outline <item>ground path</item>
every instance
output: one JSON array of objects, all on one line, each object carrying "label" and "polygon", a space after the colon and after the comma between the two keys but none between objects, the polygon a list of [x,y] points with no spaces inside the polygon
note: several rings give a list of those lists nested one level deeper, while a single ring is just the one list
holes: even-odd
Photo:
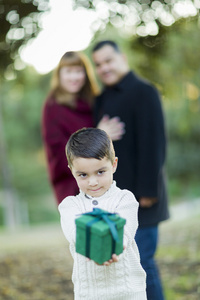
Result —
[{"label": "ground path", "polygon": [[[61,231],[59,224],[53,224],[22,229],[15,232],[0,232],[0,300],[73,300],[73,287],[71,281],[72,259],[68,249],[68,245]],[[200,300],[200,229],[200,200],[196,199],[190,206],[186,203],[171,208],[171,220],[163,223],[160,228],[160,245],[157,257],[166,292],[167,300]]]}]

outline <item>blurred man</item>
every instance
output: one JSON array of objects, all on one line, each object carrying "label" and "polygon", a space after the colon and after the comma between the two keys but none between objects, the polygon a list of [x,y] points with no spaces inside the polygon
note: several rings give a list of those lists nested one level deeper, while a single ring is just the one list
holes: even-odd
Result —
[{"label": "blurred man", "polygon": [[166,140],[163,113],[158,92],[151,84],[137,77],[130,69],[123,53],[121,53],[117,44],[112,41],[101,41],[94,47],[92,56],[96,67],[96,71],[99,78],[105,87],[101,95],[97,97],[94,111],[96,123],[101,119],[103,115],[108,115],[109,117],[118,116],[125,125],[126,132],[121,140],[114,143],[116,154],[119,158],[119,166],[114,178],[120,188],[131,190],[135,195],[139,203],[139,227],[135,237],[140,253],[142,265],[147,274],[147,296],[148,300],[163,300],[164,298],[158,270],[154,257],[156,252],[158,240],[158,224],[163,221],[169,218],[166,189],[163,171],[166,151]]}]

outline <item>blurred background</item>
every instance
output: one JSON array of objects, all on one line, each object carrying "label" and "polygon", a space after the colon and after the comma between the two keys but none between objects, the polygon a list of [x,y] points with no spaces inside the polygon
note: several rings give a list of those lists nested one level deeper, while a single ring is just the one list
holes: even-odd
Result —
[{"label": "blurred background", "polygon": [[[168,141],[167,170],[170,207],[182,207],[187,204],[186,213],[193,207],[196,213],[200,211],[200,157],[199,153],[200,143],[200,23],[199,13],[200,0],[165,0],[160,1],[140,0],[123,0],[113,1],[93,0],[0,0],[0,183],[0,233],[14,232],[19,228],[31,228],[35,226],[59,224],[59,218],[56,202],[49,184],[40,128],[41,124],[41,111],[48,91],[52,71],[59,61],[60,57],[68,50],[83,50],[90,58],[92,45],[102,39],[112,39],[118,42],[121,48],[126,54],[131,67],[136,72],[156,85],[161,93],[166,122]],[[169,299],[197,299],[200,294],[200,287],[194,286],[195,293],[188,298],[168,291]],[[45,298],[19,298],[2,298],[4,299],[51,299],[50,296]],[[178,209],[175,214],[181,216],[182,210]],[[194,246],[190,252],[194,261]],[[194,222],[194,227],[200,226]],[[181,225],[176,232],[181,231]]]}]

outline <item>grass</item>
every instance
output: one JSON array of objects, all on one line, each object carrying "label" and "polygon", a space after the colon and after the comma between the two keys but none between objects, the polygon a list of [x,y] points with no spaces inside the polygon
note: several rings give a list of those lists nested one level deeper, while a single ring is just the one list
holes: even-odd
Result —
[{"label": "grass", "polygon": [[200,190],[199,179],[182,180],[173,178],[173,179],[168,180],[168,191],[169,195],[170,203],[173,204],[187,200],[187,201],[190,200],[200,197]]},{"label": "grass", "polygon": [[170,300],[174,299],[179,300],[196,300],[200,299],[200,288],[199,284],[200,280],[200,234],[199,230],[200,226],[200,215],[196,215],[180,221],[169,221],[165,222],[161,225],[160,236],[160,245],[157,254],[157,258],[159,265],[162,279],[166,296],[166,300]]}]

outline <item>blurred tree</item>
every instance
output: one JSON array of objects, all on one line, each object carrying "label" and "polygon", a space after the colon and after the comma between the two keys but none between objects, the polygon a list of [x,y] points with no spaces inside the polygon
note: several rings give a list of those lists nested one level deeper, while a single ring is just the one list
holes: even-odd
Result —
[{"label": "blurred tree", "polygon": [[[15,193],[13,190],[13,186],[11,181],[11,177],[10,170],[7,158],[7,150],[5,147],[5,141],[3,124],[2,119],[1,108],[0,106],[0,164],[1,174],[0,179],[2,179],[2,186],[4,191],[3,198],[3,210],[4,224],[9,228],[13,230],[18,223],[17,216],[18,215],[17,208],[17,198],[15,197]],[[1,107],[1,102],[0,101],[0,105]]]},{"label": "blurred tree", "polygon": [[[0,88],[2,114],[4,118],[4,137],[5,155],[1,152],[2,161],[0,161],[0,191],[4,192],[1,203],[4,209],[3,213],[5,222],[4,225],[9,223],[5,219],[8,213],[14,211],[16,223],[27,224],[28,216],[31,223],[35,217],[35,213],[40,205],[40,213],[37,213],[37,216],[42,214],[45,221],[48,217],[48,211],[51,206],[51,198],[47,201],[46,213],[43,207],[46,199],[43,195],[51,194],[43,151],[42,141],[40,131],[40,121],[43,102],[49,90],[50,74],[44,75],[39,75],[32,67],[28,67],[23,70],[16,72],[16,79],[4,81]],[[9,212],[6,200],[8,195],[12,195],[13,202],[9,202]],[[2,165],[6,160],[5,172],[3,173]],[[0,212],[0,226],[3,223]],[[19,212],[20,207],[20,218],[18,218]],[[12,227],[11,222],[9,227]]]},{"label": "blurred tree", "polygon": [[25,43],[37,35],[40,29],[40,19],[41,13],[48,9],[48,0],[0,0],[0,78],[4,73],[6,71],[12,71],[14,67],[13,68],[13,63],[18,57],[19,59],[18,51],[21,45]]},{"label": "blurred tree", "polygon": [[109,22],[118,28],[122,26],[132,35],[146,36],[150,35],[154,36],[157,35],[162,25],[166,26],[170,26],[177,20],[183,17],[184,18],[197,15],[200,8],[200,4],[198,0],[189,0],[185,1],[179,0],[156,0],[158,1],[150,0],[93,0],[95,1],[87,0],[74,0],[74,6],[76,9],[81,7],[87,9],[91,9],[96,11],[98,16],[95,24],[94,22],[94,29],[96,32],[96,28],[105,28],[106,24]]},{"label": "blurred tree", "polygon": [[[8,77],[13,74],[14,70],[19,68],[20,63],[19,50],[21,46],[37,35],[40,29],[39,22],[41,13],[48,9],[48,0],[0,0],[0,79],[3,78],[6,73]],[[1,147],[0,157],[1,175],[3,183],[4,197],[4,212],[5,222],[8,227],[12,229],[19,223],[21,222],[20,210],[17,204],[18,203],[16,194],[14,191],[11,178],[10,167],[6,153],[7,151],[6,139],[4,137],[4,121],[0,104],[0,129],[1,133],[0,138],[0,149]]]}]

